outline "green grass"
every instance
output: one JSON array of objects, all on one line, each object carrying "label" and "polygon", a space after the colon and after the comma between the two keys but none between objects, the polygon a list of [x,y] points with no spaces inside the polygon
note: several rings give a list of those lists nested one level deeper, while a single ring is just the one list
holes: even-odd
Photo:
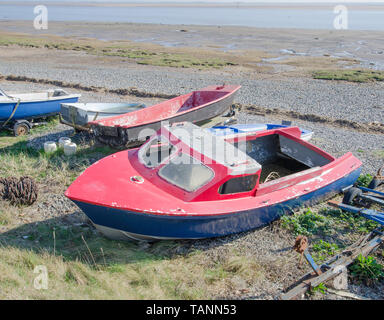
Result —
[{"label": "green grass", "polygon": [[332,80],[342,80],[352,82],[357,82],[361,83],[363,82],[380,81],[384,81],[384,71],[360,70],[319,70],[312,73],[313,78],[317,79]]},{"label": "green grass", "polygon": [[379,281],[384,279],[384,266],[380,264],[371,256],[363,257],[365,256],[360,255],[356,260],[353,265],[350,266],[349,269],[351,273],[351,277],[355,280],[359,282],[363,282],[369,285],[375,284]]},{"label": "green grass", "polygon": [[367,187],[373,178],[371,174],[363,174],[361,175],[360,175],[356,182],[358,186]]},{"label": "green grass", "polygon": [[324,209],[319,212],[326,217],[330,224],[334,226],[337,225],[338,231],[342,231],[351,233],[355,232],[362,233],[367,233],[372,231],[378,227],[378,224],[359,215],[354,213],[350,212],[343,211],[339,209]]},{"label": "green grass", "polygon": [[304,235],[309,236],[315,234],[329,234],[330,230],[330,222],[322,215],[314,212],[310,209],[308,209],[303,213],[296,213],[290,216],[286,215],[281,218],[282,224],[283,227],[288,229],[292,231],[296,235]]},{"label": "green grass", "polygon": [[320,263],[325,261],[331,256],[335,255],[335,253],[337,253],[340,248],[339,247],[336,243],[330,243],[321,239],[319,239],[312,247],[313,253],[314,251],[313,257],[317,263]]},{"label": "green grass", "polygon": [[308,295],[313,295],[318,292],[318,293],[325,294],[326,294],[327,290],[327,288],[325,284],[324,283],[320,283],[320,284],[310,289],[308,293],[310,294]]}]

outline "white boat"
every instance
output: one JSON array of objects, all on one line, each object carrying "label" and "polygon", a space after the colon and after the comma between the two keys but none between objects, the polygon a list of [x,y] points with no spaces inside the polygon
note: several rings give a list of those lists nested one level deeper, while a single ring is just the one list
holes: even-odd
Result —
[{"label": "white boat", "polygon": [[61,106],[60,116],[61,122],[68,125],[78,129],[84,130],[88,128],[87,125],[89,122],[123,114],[142,109],[146,107],[146,105],[139,103],[62,103]]}]

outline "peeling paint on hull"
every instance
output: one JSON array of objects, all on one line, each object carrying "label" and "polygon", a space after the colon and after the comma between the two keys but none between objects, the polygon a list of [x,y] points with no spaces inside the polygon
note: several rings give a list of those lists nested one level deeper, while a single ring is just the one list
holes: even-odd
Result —
[{"label": "peeling paint on hull", "polygon": [[231,212],[223,215],[201,216],[196,215],[186,216],[175,216],[159,215],[135,212],[91,204],[74,200],[79,207],[101,231],[107,236],[112,238],[125,239],[157,240],[162,239],[193,239],[217,237],[251,230],[267,224],[281,217],[283,214],[291,212],[291,210],[305,205],[310,205],[332,196],[340,192],[344,188],[355,183],[361,172],[361,168],[358,168],[347,175],[323,187],[295,198],[268,206],[261,207],[238,212]]}]

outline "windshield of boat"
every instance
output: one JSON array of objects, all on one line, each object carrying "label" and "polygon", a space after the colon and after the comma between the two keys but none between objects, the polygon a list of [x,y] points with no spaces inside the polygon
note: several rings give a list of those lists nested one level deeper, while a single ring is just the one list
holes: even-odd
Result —
[{"label": "windshield of boat", "polygon": [[159,176],[174,185],[189,192],[192,192],[197,190],[206,184],[214,178],[214,174],[213,170],[203,164],[199,161],[193,158],[188,155],[183,153],[179,153],[179,154],[171,159],[169,163],[163,166],[159,171]]},{"label": "windshield of boat", "polygon": [[143,146],[139,151],[139,159],[141,163],[150,168],[154,168],[156,167],[170,157],[176,150],[175,146],[170,143],[167,139],[160,135],[154,137]]}]

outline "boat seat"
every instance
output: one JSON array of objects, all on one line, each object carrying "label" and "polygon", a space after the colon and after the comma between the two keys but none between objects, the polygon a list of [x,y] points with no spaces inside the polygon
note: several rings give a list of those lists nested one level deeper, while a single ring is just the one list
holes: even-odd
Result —
[{"label": "boat seat", "polygon": [[256,195],[260,195],[273,192],[290,186],[295,185],[318,176],[322,173],[322,168],[317,166],[303,171],[270,181],[260,184]]},{"label": "boat seat", "polygon": [[51,96],[55,97],[68,95],[69,94],[65,91],[61,89],[56,89],[53,91],[53,95]]}]

